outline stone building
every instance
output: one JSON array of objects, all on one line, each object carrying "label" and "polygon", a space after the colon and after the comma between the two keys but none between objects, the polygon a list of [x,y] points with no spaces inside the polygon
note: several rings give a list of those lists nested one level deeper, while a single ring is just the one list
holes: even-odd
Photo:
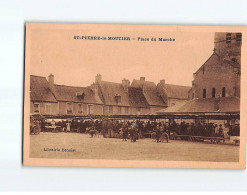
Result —
[{"label": "stone building", "polygon": [[166,84],[165,81],[166,80],[162,80],[157,84],[157,88],[158,92],[162,98],[165,103],[166,103],[167,107],[176,106],[174,105],[180,104],[187,101],[189,97],[188,94],[188,93],[191,89],[191,87],[187,86],[183,86],[170,84]]},{"label": "stone building", "polygon": [[30,84],[31,82],[30,94],[31,104],[30,108],[32,113],[39,113],[45,115],[65,115],[72,116],[77,115],[75,116],[90,115],[103,115],[103,104],[96,90],[89,87],[76,87],[72,86],[58,85],[54,83],[54,75],[48,75],[48,82],[45,77],[31,76]]},{"label": "stone building", "polygon": [[189,101],[185,103],[180,104],[172,109],[172,107],[164,110],[159,111],[158,114],[177,113],[219,113],[223,114],[230,113],[240,113],[240,85],[241,63],[241,48],[242,38],[241,33],[221,33],[215,32],[214,47],[213,53],[206,61],[193,75],[192,87],[189,91]]},{"label": "stone building", "polygon": [[101,99],[104,104],[104,112],[103,110],[104,115],[131,115],[148,114],[150,113],[150,109],[145,97],[140,89],[137,89],[130,86],[130,81],[126,79],[122,79],[122,83],[118,83],[106,81],[102,81],[102,77],[99,73],[95,78],[95,82],[90,86],[98,89],[99,95]]},{"label": "stone building", "polygon": [[44,77],[37,76],[31,75],[30,78],[30,113],[35,113],[45,115],[57,115],[59,111],[58,110],[58,102],[51,91],[49,87],[49,84],[46,78]]},{"label": "stone building", "polygon": [[192,88],[189,94],[190,99],[199,98],[208,98],[231,97],[240,97],[240,85],[241,55],[241,44],[242,40],[241,37],[241,33],[215,33],[214,49],[213,53],[209,58],[193,75]]},{"label": "stone building", "polygon": [[95,76],[95,81],[91,86],[85,87],[79,87],[54,84],[54,75],[48,75],[48,81],[43,77],[31,76],[31,113],[34,112],[46,115],[80,116],[89,115],[144,115],[153,114],[157,111],[168,107],[182,101],[182,102],[187,100],[189,87],[166,84],[163,79],[157,86],[154,82],[149,81],[145,81],[145,77],[141,77],[140,80],[134,79],[132,83],[127,79],[123,79],[121,83],[110,82],[102,80],[102,76],[99,74]]}]

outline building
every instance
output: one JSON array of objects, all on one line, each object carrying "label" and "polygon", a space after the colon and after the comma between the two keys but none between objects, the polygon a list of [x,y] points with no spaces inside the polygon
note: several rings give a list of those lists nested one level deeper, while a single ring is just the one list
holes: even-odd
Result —
[{"label": "building", "polygon": [[103,115],[103,104],[97,92],[98,91],[91,87],[79,87],[60,85],[54,84],[54,75],[48,75],[48,82],[45,77],[31,76],[30,84],[30,94],[31,104],[30,108],[32,113],[39,113],[43,115],[65,115],[72,116],[77,115],[75,116],[90,115]]},{"label": "building", "polygon": [[157,85],[153,82],[145,80],[145,77],[140,77],[140,80],[138,80],[134,79],[131,85],[132,87],[141,89],[148,103],[151,112],[154,113],[159,110],[175,105],[178,102],[184,102],[188,100],[188,92],[191,88],[192,87],[176,85],[168,84],[165,83],[165,80],[161,80]]},{"label": "building", "polygon": [[175,107],[171,107],[157,112],[159,114],[188,114],[203,113],[204,116],[207,112],[211,115],[217,113],[221,115],[232,114],[240,114],[240,85],[241,63],[241,46],[242,38],[241,33],[219,33],[215,33],[214,48],[213,53],[206,61],[193,75],[192,87],[189,91],[189,101],[185,103],[180,104]]},{"label": "building", "polygon": [[204,98],[234,97],[240,97],[240,81],[241,59],[240,57],[241,53],[241,33],[215,33],[214,49],[213,53],[209,58],[193,75],[192,88],[189,95],[190,99],[199,98],[199,99]]},{"label": "building", "polygon": [[166,108],[167,106],[166,102],[164,102],[164,101],[159,93],[158,93],[156,84],[154,82],[148,81],[145,80],[145,77],[140,77],[140,80],[134,79],[131,84],[131,87],[137,88],[141,90],[149,106],[150,112],[153,113],[158,110]]},{"label": "building", "polygon": [[121,83],[110,82],[102,80],[102,76],[99,74],[95,76],[95,81],[91,86],[85,87],[81,87],[58,85],[54,83],[54,75],[48,75],[48,82],[45,77],[31,76],[31,113],[34,112],[46,115],[74,116],[97,115],[142,115],[155,114],[156,111],[166,108],[179,102],[183,102],[187,100],[189,87],[166,84],[163,79],[157,86],[154,82],[149,81],[145,81],[145,77],[141,77],[140,80],[134,79],[131,85],[129,79],[123,79]]},{"label": "building", "polygon": [[148,104],[141,90],[139,89],[134,88],[130,86],[130,81],[126,79],[122,79],[122,83],[117,83],[105,81],[102,80],[102,77],[99,73],[95,78],[95,83],[91,85],[94,86],[99,90],[99,94],[103,103],[104,103],[104,107],[103,111],[104,115],[135,115],[146,114],[150,113],[149,105]]},{"label": "building", "polygon": [[189,97],[188,94],[188,93],[191,89],[191,87],[187,86],[183,86],[170,84],[166,84],[165,81],[166,80],[162,80],[157,84],[157,88],[158,92],[161,96],[164,102],[166,103],[167,107],[176,106],[174,105],[180,104],[187,101]]},{"label": "building", "polygon": [[37,76],[31,75],[30,78],[30,113],[38,113],[44,115],[57,115],[58,113],[58,102],[51,91],[49,87],[49,84],[46,78],[44,77]]}]

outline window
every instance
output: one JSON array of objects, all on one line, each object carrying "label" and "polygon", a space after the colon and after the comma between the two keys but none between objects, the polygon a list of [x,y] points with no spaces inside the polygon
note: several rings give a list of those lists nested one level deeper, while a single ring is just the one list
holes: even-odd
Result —
[{"label": "window", "polygon": [[231,43],[231,33],[227,33],[226,36],[226,42],[227,44]]},{"label": "window", "polygon": [[118,113],[121,114],[122,112],[122,107],[118,107]]},{"label": "window", "polygon": [[51,104],[47,104],[49,103],[45,104],[45,113],[50,114],[51,112]]},{"label": "window", "polygon": [[215,88],[212,88],[212,98],[215,98]]},{"label": "window", "polygon": [[93,105],[88,105],[88,114],[93,114]]},{"label": "window", "polygon": [[125,107],[125,114],[128,114],[129,112],[129,108],[127,107]]},{"label": "window", "polygon": [[78,114],[82,114],[83,113],[83,109],[82,104],[78,104]]},{"label": "window", "polygon": [[203,98],[206,98],[206,89],[203,89]]},{"label": "window", "polygon": [[112,114],[113,112],[113,106],[109,106],[109,113]]},{"label": "window", "polygon": [[242,33],[236,33],[236,41],[238,42],[242,41]]},{"label": "window", "polygon": [[224,86],[222,89],[222,97],[225,97],[226,93],[226,88]]},{"label": "window", "polygon": [[121,96],[117,94],[115,94],[115,99],[117,104],[121,103]]},{"label": "window", "polygon": [[73,112],[73,104],[71,103],[67,103],[67,114],[72,114]]},{"label": "window", "polygon": [[38,103],[34,103],[34,113],[40,113],[40,104]]}]

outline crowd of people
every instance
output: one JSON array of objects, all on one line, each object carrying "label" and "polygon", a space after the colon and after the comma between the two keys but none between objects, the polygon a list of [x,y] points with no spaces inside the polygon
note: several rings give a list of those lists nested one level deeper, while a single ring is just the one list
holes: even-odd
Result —
[{"label": "crowd of people", "polygon": [[[170,122],[161,121],[161,122],[152,121],[132,120],[118,120],[114,119],[90,120],[75,120],[70,120],[72,121],[64,120],[56,122],[53,119],[50,125],[52,126],[56,126],[60,128],[60,131],[68,132],[73,131],[80,133],[86,133],[92,130],[96,130],[105,137],[103,138],[119,137],[120,134],[125,141],[128,137],[129,134],[132,142],[134,142],[141,137],[145,137],[146,134],[151,133],[156,133],[157,140],[165,131],[170,137],[170,133],[172,132],[178,135],[206,136],[209,137],[224,137],[223,126],[222,124],[206,123],[199,122],[197,123],[187,123],[184,121],[178,123],[174,121]],[[229,125],[227,134],[230,136],[239,136],[240,130],[239,124],[236,124],[232,126]],[[41,121],[41,131],[50,131],[46,127],[47,125],[45,121]]]}]

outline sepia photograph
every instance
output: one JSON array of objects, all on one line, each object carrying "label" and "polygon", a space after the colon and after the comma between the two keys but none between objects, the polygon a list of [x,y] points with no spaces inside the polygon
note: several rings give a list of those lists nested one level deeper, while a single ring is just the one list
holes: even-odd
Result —
[{"label": "sepia photograph", "polygon": [[245,169],[245,141],[240,122],[241,82],[241,59],[242,38],[246,28],[195,26],[138,25],[68,24],[26,23],[25,64],[24,123],[23,165],[48,166],[138,167],[197,168],[226,168]]}]

